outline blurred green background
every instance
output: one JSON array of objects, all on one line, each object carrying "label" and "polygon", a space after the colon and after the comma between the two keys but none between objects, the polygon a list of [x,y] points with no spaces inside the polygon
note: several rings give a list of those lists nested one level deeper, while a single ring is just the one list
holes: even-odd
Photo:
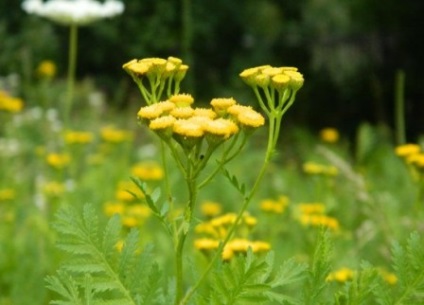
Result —
[{"label": "blurred green background", "polygon": [[[423,70],[424,41],[422,37],[424,26],[424,0],[395,1],[355,0],[244,0],[216,0],[212,1],[192,0],[123,0],[126,7],[124,14],[113,19],[101,21],[79,30],[78,79],[90,78],[108,95],[110,104],[124,108],[132,101],[131,96],[138,94],[136,87],[122,69],[122,64],[134,58],[179,56],[192,67],[182,90],[193,92],[197,100],[207,102],[214,96],[233,96],[241,102],[251,103],[255,98],[237,76],[243,69],[261,64],[297,66],[304,75],[306,82],[297,99],[296,105],[290,110],[289,123],[317,129],[326,126],[335,126],[347,134],[353,134],[361,121],[393,126],[394,79],[397,70],[404,70],[406,77],[406,120],[409,140],[424,132],[424,126],[421,122],[424,112],[424,85]],[[17,73],[24,83],[33,81],[35,68],[42,60],[51,59],[57,63],[60,77],[66,78],[68,29],[22,11],[19,0],[1,0],[0,5],[0,78]]]}]

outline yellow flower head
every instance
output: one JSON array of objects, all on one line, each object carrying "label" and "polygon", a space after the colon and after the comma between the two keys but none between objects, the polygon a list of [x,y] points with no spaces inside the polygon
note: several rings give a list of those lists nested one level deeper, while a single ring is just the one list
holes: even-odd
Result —
[{"label": "yellow flower head", "polygon": [[250,108],[251,109],[245,109],[244,111],[240,111],[240,112],[237,117],[238,122],[243,125],[243,126],[256,128],[261,126],[264,125],[265,121],[264,117],[259,113]]},{"label": "yellow flower head", "polygon": [[338,130],[334,128],[328,127],[329,128],[324,128],[321,130],[320,130],[319,134],[322,141],[328,143],[336,143],[339,139],[339,134]]},{"label": "yellow flower head", "polygon": [[49,78],[53,78],[56,74],[56,65],[53,61],[49,60],[44,60],[38,65],[37,70],[37,74],[41,77]]},{"label": "yellow flower head", "polygon": [[167,60],[166,60],[162,58],[145,58],[138,61],[147,65],[148,65],[147,76],[159,76],[163,74],[165,72],[166,68]]},{"label": "yellow flower head", "polygon": [[252,68],[246,69],[239,74],[239,75],[245,83],[246,82],[249,86],[253,86],[256,85],[255,78],[257,74],[261,71],[257,68],[259,67],[256,67]]},{"label": "yellow flower head", "polygon": [[178,95],[174,95],[169,98],[169,101],[173,103],[178,107],[189,107],[194,102],[194,98],[189,94],[176,94]]},{"label": "yellow flower head", "polygon": [[142,180],[160,180],[164,177],[164,172],[161,166],[155,162],[151,161],[147,161],[145,162],[141,162],[135,165],[131,168],[131,171],[132,175],[137,177],[141,179]]},{"label": "yellow flower head", "polygon": [[162,115],[163,111],[163,108],[159,105],[158,107],[158,104],[154,104],[146,106],[140,108],[139,112],[137,114],[138,117],[142,119],[149,119],[149,120],[157,118]]},{"label": "yellow flower head", "polygon": [[170,115],[178,119],[187,119],[193,116],[194,112],[194,109],[190,107],[177,107],[170,112]]},{"label": "yellow flower head", "polygon": [[400,145],[395,148],[395,153],[400,157],[407,157],[418,153],[421,151],[421,147],[417,144],[403,144],[405,145]]},{"label": "yellow flower head", "polygon": [[166,115],[168,116],[164,116],[151,120],[149,124],[149,128],[152,130],[163,130],[172,128],[173,125],[176,120],[176,118],[170,115]]},{"label": "yellow flower head", "polygon": [[195,108],[194,111],[193,116],[202,117],[202,118],[205,117],[211,119],[215,119],[217,115],[212,109],[208,108]]},{"label": "yellow flower head", "polygon": [[184,119],[179,119],[174,123],[173,128],[173,132],[184,137],[195,138],[199,138],[203,136],[204,132],[202,126],[198,123],[196,123],[192,121]]},{"label": "yellow flower head", "polygon": [[288,70],[283,72],[290,77],[290,86],[293,90],[297,91],[298,90],[303,86],[304,80],[303,75],[300,73],[296,71],[292,71]]},{"label": "yellow flower head", "polygon": [[256,85],[263,88],[267,87],[270,83],[270,79],[271,79],[269,75],[263,74],[258,74],[255,78]]},{"label": "yellow flower head", "polygon": [[232,121],[227,119],[219,118],[220,119],[210,120],[206,121],[204,125],[204,130],[208,133],[212,135],[222,137],[225,139],[229,138],[232,135],[238,132],[238,128],[236,124]]},{"label": "yellow flower head", "polygon": [[173,110],[176,106],[175,103],[173,103],[169,101],[163,101],[155,104],[162,112],[162,114],[164,114],[168,113]]},{"label": "yellow flower head", "polygon": [[176,82],[180,82],[185,76],[189,67],[188,65],[181,64],[176,72],[174,76],[174,78]]},{"label": "yellow flower head", "polygon": [[261,73],[270,77],[273,77],[282,73],[283,71],[283,69],[282,68],[274,67],[269,67],[262,69]]},{"label": "yellow flower head", "polygon": [[277,74],[271,78],[271,85],[278,90],[282,90],[288,87],[288,86],[290,82],[290,78],[288,75],[284,74]]},{"label": "yellow flower head", "polygon": [[148,72],[149,68],[150,65],[144,62],[139,62],[138,60],[134,59],[128,62],[123,65],[123,68],[130,73],[135,74],[139,76],[146,74]]},{"label": "yellow flower head", "polygon": [[210,103],[213,107],[216,112],[219,113],[223,111],[225,112],[229,107],[235,105],[236,103],[236,101],[232,98],[213,98]]}]

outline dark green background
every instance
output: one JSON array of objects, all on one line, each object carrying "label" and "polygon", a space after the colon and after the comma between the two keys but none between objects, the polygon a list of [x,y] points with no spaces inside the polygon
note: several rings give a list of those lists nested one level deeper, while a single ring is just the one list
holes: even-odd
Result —
[{"label": "dark green background", "polygon": [[[253,94],[238,78],[238,73],[245,68],[263,64],[297,66],[304,75],[306,82],[288,118],[291,123],[316,128],[332,125],[352,134],[362,120],[393,126],[394,79],[397,70],[402,69],[406,75],[406,109],[407,129],[410,140],[424,131],[422,122],[424,90],[423,68],[424,42],[423,36],[424,22],[424,1],[418,0],[395,1],[357,0],[264,0],[216,0],[212,1],[194,0],[173,1],[169,0],[124,0],[126,9],[123,15],[82,28],[79,32],[78,78],[94,78],[97,85],[110,95],[110,102],[125,108],[136,89],[120,66],[131,58],[179,56],[192,65],[184,90],[193,90],[197,100],[206,102],[214,96],[233,96],[241,102],[253,103]],[[19,0],[1,0],[0,5],[0,76],[16,72],[26,81],[32,81],[34,67],[43,59],[52,59],[58,63],[60,77],[66,77],[68,29],[34,16],[30,16],[21,10]],[[189,23],[183,23],[183,16],[188,16]],[[117,90],[125,94],[116,95]]]}]

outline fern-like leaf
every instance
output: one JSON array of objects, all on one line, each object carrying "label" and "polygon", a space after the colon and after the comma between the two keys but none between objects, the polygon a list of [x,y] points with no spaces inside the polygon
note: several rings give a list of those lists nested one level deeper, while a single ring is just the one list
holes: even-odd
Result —
[{"label": "fern-like leaf", "polygon": [[[420,304],[424,298],[424,245],[420,236],[415,232],[410,235],[406,246],[402,246],[398,243],[395,243],[392,248],[393,258],[393,266],[398,278],[398,282],[397,289],[390,289],[390,292],[385,289],[382,294],[387,296],[384,298],[380,298],[380,304],[394,304],[398,305],[405,304]],[[390,298],[387,297],[388,294]]]},{"label": "fern-like leaf", "polygon": [[[59,234],[60,248],[71,255],[59,270],[56,276],[47,277],[48,288],[58,293],[63,299],[53,301],[52,304],[63,305],[86,305],[90,304],[125,305],[135,305],[156,304],[153,297],[150,297],[151,303],[143,303],[140,295],[151,293],[151,287],[137,280],[136,272],[142,273],[147,271],[140,268],[140,266],[153,266],[152,256],[142,256],[138,247],[138,233],[135,229],[129,233],[126,239],[121,254],[116,248],[116,244],[119,239],[121,227],[119,217],[112,217],[101,235],[95,210],[87,204],[81,214],[72,209],[61,210],[57,215],[55,227]],[[159,278],[160,270],[150,267],[155,276]],[[159,293],[157,288],[152,289],[157,300]],[[152,259],[145,262],[140,260],[140,256],[144,259]]]}]

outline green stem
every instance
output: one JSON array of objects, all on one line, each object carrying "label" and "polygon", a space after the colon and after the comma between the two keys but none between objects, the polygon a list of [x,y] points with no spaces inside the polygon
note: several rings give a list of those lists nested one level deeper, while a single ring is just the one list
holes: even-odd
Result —
[{"label": "green stem", "polygon": [[405,74],[402,70],[398,70],[396,74],[395,87],[395,113],[396,139],[397,145],[405,144],[406,140],[405,131],[404,104],[405,104],[404,97],[404,92]]},{"label": "green stem", "polygon": [[184,246],[187,236],[190,231],[190,228],[193,217],[192,217],[194,208],[196,201],[197,195],[196,178],[192,175],[194,174],[193,167],[189,166],[187,170],[187,184],[189,195],[189,199],[188,204],[185,210],[184,221],[180,230],[179,234],[179,238],[176,249],[176,290],[175,305],[178,305],[183,297],[184,282],[183,271],[183,258]]},{"label": "green stem", "polygon": [[72,106],[74,94],[74,87],[76,70],[77,52],[78,28],[77,24],[71,24],[70,27],[69,43],[68,64],[67,87],[67,97],[65,102],[64,119],[64,124],[66,127],[69,123],[69,118]]},{"label": "green stem", "polygon": [[[200,286],[206,279],[207,276],[216,262],[221,255],[223,249],[230,239],[236,229],[249,205],[259,186],[263,178],[274,151],[275,147],[271,144],[275,142],[273,136],[270,136],[264,161],[253,186],[250,191],[250,192],[245,198],[242,206],[233,225],[230,227],[228,232],[224,240],[220,244],[212,259],[202,274],[199,279],[194,285],[187,293],[178,305],[184,305],[188,303],[188,302]],[[274,135],[274,132],[270,129],[268,134]]]}]

